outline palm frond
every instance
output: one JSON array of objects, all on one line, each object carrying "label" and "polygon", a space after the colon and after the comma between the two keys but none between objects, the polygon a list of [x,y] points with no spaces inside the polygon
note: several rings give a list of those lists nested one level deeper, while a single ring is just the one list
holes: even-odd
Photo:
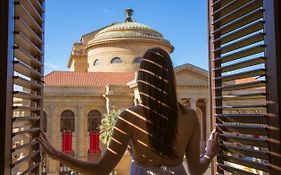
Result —
[{"label": "palm frond", "polygon": [[120,111],[116,111],[113,109],[109,114],[105,113],[103,116],[101,123],[100,134],[100,138],[103,144],[108,145],[110,141],[113,130],[113,128],[117,119],[117,118],[120,113]]}]

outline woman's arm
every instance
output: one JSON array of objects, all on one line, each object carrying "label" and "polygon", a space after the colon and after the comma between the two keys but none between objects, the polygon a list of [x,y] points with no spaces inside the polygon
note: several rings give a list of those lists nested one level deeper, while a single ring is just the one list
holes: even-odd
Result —
[{"label": "woman's arm", "polygon": [[45,135],[41,132],[40,140],[41,144],[44,149],[51,157],[51,158],[56,159],[66,165],[73,169],[86,175],[102,175],[109,174],[117,164],[120,160],[125,152],[130,139],[132,130],[130,125],[128,125],[129,118],[126,111],[123,111],[119,116],[114,127],[111,141],[105,152],[99,161],[97,162],[84,161],[70,156],[54,148],[48,141]]},{"label": "woman's arm", "polygon": [[194,126],[191,138],[186,148],[186,157],[189,173],[193,175],[202,175],[207,169],[210,163],[212,158],[216,156],[218,149],[219,143],[218,134],[214,131],[216,130],[213,131],[207,144],[207,150],[205,155],[201,158],[200,157],[200,135],[201,137],[200,130],[200,124],[195,111],[191,110],[190,109],[189,115],[191,115],[193,126]]}]

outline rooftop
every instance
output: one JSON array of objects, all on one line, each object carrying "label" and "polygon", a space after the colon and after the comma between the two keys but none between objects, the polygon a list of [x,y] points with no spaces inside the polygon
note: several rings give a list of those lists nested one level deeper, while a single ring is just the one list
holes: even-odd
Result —
[{"label": "rooftop", "polygon": [[79,72],[59,71],[54,71],[44,76],[45,86],[95,86],[116,85],[127,85],[128,82],[134,79],[135,75],[135,73],[121,72]]}]

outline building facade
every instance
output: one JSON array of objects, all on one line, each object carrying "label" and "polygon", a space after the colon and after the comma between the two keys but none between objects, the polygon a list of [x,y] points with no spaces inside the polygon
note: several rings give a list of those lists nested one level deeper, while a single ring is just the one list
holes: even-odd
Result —
[{"label": "building facade", "polygon": [[[143,24],[134,22],[128,14],[125,22],[118,23],[114,23],[103,28],[82,36],[80,42],[74,43],[68,63],[69,71],[55,71],[45,76],[44,80],[46,83],[44,89],[44,110],[47,121],[47,135],[50,141],[55,147],[64,151],[69,151],[74,156],[86,160],[96,160],[102,153],[106,146],[99,142],[98,148],[102,151],[94,150],[98,147],[93,146],[93,133],[97,133],[103,114],[109,113],[112,109],[121,110],[137,104],[139,100],[138,90],[136,83],[136,76],[141,57],[147,49],[155,47],[160,47],[172,54],[174,47],[159,32]],[[201,126],[201,149],[203,153],[206,143],[206,139],[210,132],[209,120],[208,77],[207,71],[190,64],[185,64],[174,68],[177,82],[177,95],[180,102],[190,108],[196,110]],[[67,169],[57,161],[47,158],[45,170],[47,174],[59,174],[59,172],[67,171]],[[129,169],[130,157],[129,153],[125,153],[124,157],[116,168],[117,174],[129,174]],[[66,147],[71,142],[71,148]],[[65,135],[70,132],[70,137]]]}]

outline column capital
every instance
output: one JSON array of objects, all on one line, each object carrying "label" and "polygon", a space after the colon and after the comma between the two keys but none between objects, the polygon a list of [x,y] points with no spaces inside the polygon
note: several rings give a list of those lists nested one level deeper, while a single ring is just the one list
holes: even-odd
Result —
[{"label": "column capital", "polygon": [[79,104],[78,106],[77,104],[77,109],[83,109],[85,106],[83,104]]},{"label": "column capital", "polygon": [[49,105],[49,110],[52,111],[56,109],[56,106],[54,105]]},{"label": "column capital", "polygon": [[81,104],[80,104],[76,106],[76,109],[77,115],[80,115],[81,112],[84,112],[85,106]]},{"label": "column capital", "polygon": [[190,107],[196,111],[197,103],[198,99],[194,97],[193,97],[191,98],[190,99]]},{"label": "column capital", "polygon": [[192,102],[197,102],[198,100],[199,99],[195,97],[191,97],[190,100]]}]

